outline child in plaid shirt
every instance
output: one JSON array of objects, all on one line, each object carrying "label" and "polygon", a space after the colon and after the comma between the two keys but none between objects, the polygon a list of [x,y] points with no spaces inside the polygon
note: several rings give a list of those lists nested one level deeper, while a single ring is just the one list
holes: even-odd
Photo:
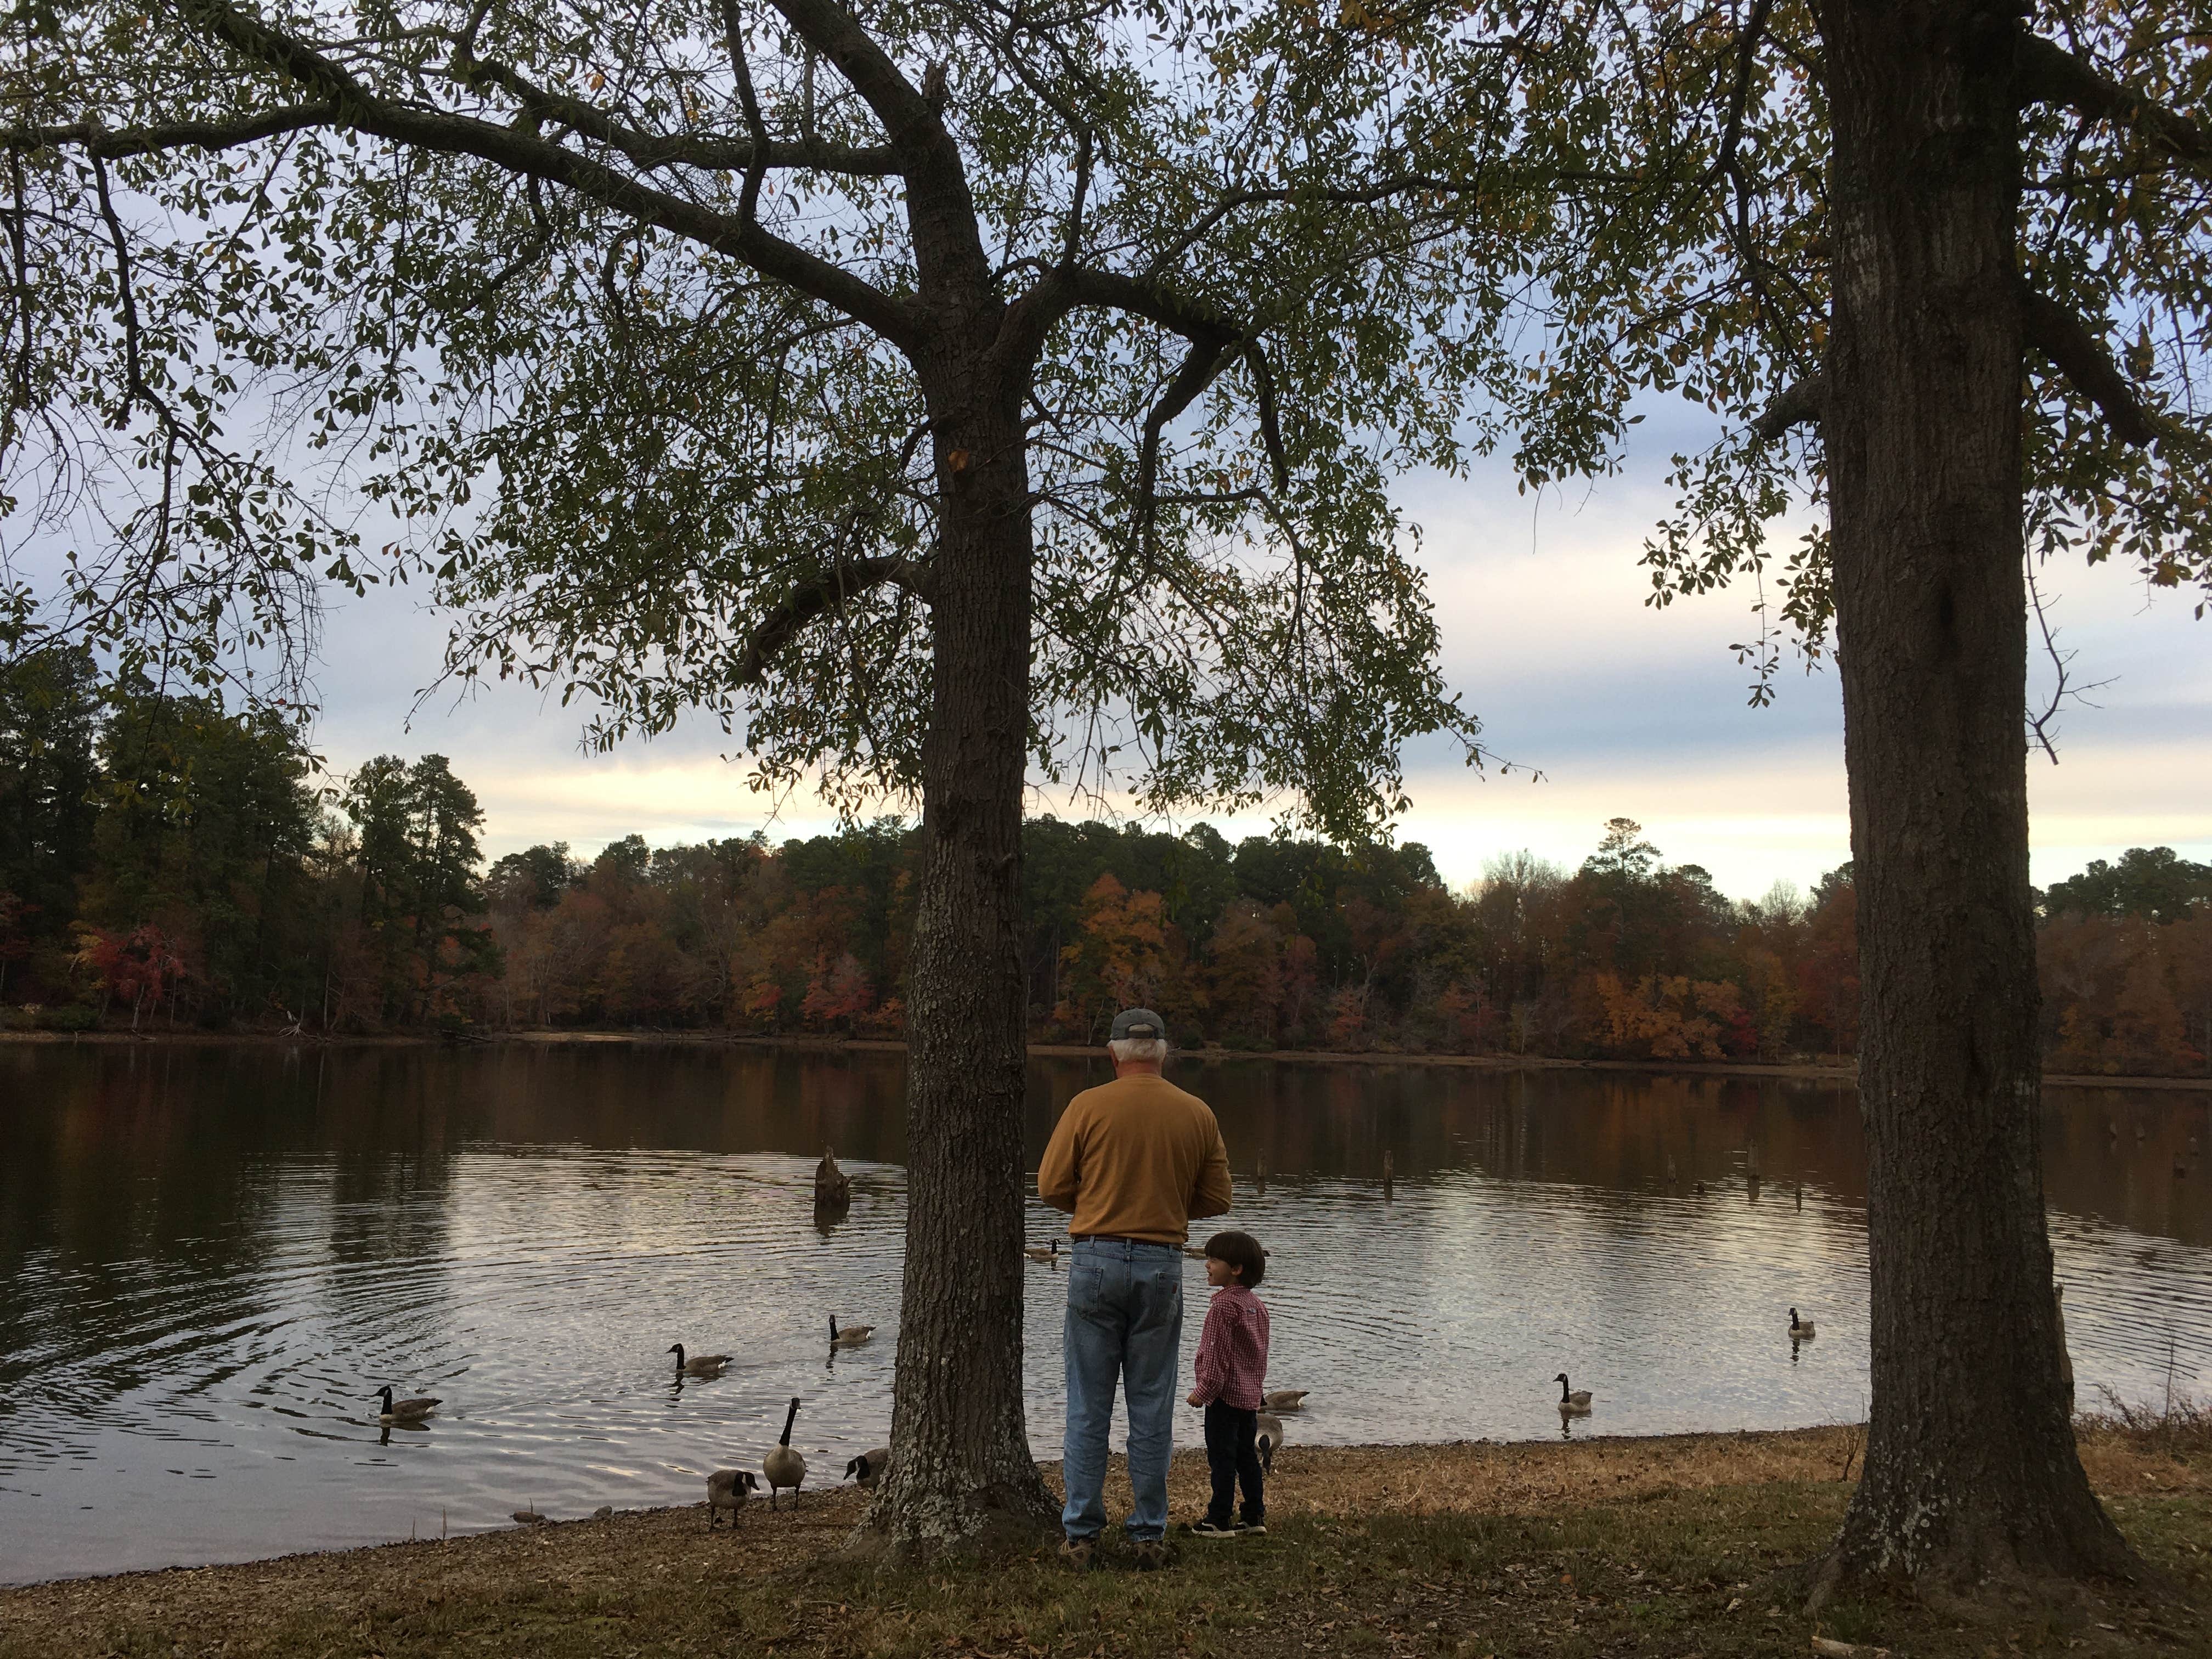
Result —
[{"label": "child in plaid shirt", "polygon": [[[1219,1538],[1265,1534],[1262,1474],[1255,1443],[1257,1414],[1262,1404],[1269,1335],[1268,1311],[1251,1291],[1264,1278],[1265,1254],[1257,1241],[1246,1232],[1231,1231],[1215,1234],[1205,1245],[1206,1279],[1215,1288],[1205,1320],[1195,1363],[1196,1386],[1188,1397],[1191,1405],[1203,1407],[1205,1441],[1212,1483],[1212,1500],[1206,1516],[1189,1528],[1194,1536]],[[1240,1482],[1243,1498],[1241,1518],[1232,1521],[1232,1504]]]}]

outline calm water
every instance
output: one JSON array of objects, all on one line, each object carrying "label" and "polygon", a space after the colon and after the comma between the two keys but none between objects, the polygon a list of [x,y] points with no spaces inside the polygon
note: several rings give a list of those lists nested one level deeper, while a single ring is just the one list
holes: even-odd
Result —
[{"label": "calm water", "polygon": [[[702,1471],[763,1452],[793,1393],[805,1397],[796,1437],[821,1485],[887,1431],[904,1209],[900,1060],[669,1047],[431,1051],[0,1048],[0,1581],[221,1559],[498,1525],[526,1502],[553,1516],[695,1500]],[[1240,1182],[1236,1218],[1272,1247],[1273,1384],[1315,1390],[1291,1444],[1556,1435],[1554,1371],[1596,1393],[1597,1412],[1577,1433],[1788,1425],[1861,1417],[1867,1397],[1863,1145],[1852,1094],[1832,1085],[1235,1061],[1176,1070],[1218,1109]],[[2048,1191],[2081,1394],[2212,1389],[2211,1095],[2054,1090],[2047,1101]],[[1060,1272],[1030,1268],[1029,1421],[1041,1456],[1058,1455]],[[1033,1165],[1059,1104],[1104,1067],[1051,1060],[1033,1068],[1028,1134]],[[817,1231],[809,1202],[811,1164],[834,1141],[857,1188],[848,1219]],[[369,1391],[383,1382],[446,1400],[428,1428],[380,1431]],[[674,1341],[738,1356],[720,1380],[672,1384]],[[827,1358],[830,1314],[878,1328],[872,1345]],[[1794,1303],[1823,1333],[1793,1355],[1784,1328]],[[1194,1346],[1203,1274],[1193,1261],[1186,1348]],[[1061,1219],[1032,1204],[1031,1237],[1042,1243]],[[1395,1154],[1395,1200],[1378,1190],[1383,1151]]]}]

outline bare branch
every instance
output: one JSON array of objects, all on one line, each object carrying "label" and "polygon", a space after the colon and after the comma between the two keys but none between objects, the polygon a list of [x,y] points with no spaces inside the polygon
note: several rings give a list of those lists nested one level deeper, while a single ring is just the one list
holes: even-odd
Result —
[{"label": "bare branch", "polygon": [[2050,624],[2036,575],[2036,560],[2032,545],[2024,550],[2027,586],[2045,652],[2053,666],[2056,679],[2050,699],[2041,713],[2030,713],[2027,721],[2036,742],[2055,767],[2059,762],[2054,736],[2056,717],[2069,697],[2088,705],[2087,693],[2112,684],[2109,678],[2077,688],[2072,682],[2070,668],[2076,652],[2058,648],[2056,629]]},{"label": "bare branch", "polygon": [[2019,38],[2014,63],[2015,82],[2023,100],[2063,104],[2095,119],[2109,120],[2124,126],[2175,159],[2201,167],[2212,161],[2212,138],[2193,122],[2106,76],[2094,65],[2046,39],[2024,31]]}]

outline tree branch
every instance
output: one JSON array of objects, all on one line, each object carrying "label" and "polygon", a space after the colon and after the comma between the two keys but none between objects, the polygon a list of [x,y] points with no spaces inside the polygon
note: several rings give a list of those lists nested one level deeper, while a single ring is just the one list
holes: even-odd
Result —
[{"label": "tree branch", "polygon": [[2099,409],[2116,437],[2130,447],[2146,447],[2155,434],[2151,419],[2130,382],[2087,325],[2072,312],[2034,289],[2023,278],[2021,284],[2024,333],[2027,343],[2040,349],[2074,387]]},{"label": "tree branch", "polygon": [[1146,416],[1141,438],[1135,507],[1135,521],[1149,549],[1155,522],[1157,504],[1156,488],[1160,435],[1166,423],[1184,410],[1212,382],[1224,362],[1231,360],[1234,336],[1202,339],[1194,343],[1179,370]]},{"label": "tree branch", "polygon": [[88,121],[56,126],[0,129],[0,147],[20,154],[58,148],[76,149],[97,160],[112,161],[175,149],[196,148],[213,150],[235,147],[285,133],[334,124],[339,118],[336,104],[317,101],[270,111],[234,122],[176,122],[131,129],[106,129]]},{"label": "tree branch", "polygon": [[[2074,313],[2034,289],[2023,278],[2021,284],[2024,343],[2041,350],[2077,392],[2098,409],[2118,440],[2134,447],[2148,445],[2156,434],[2151,416],[2135,389],[2096,335]],[[1771,443],[1798,423],[1818,423],[1823,417],[1830,388],[1824,371],[1806,377],[1778,392],[1752,426],[1754,436]]]},{"label": "tree branch", "polygon": [[805,42],[831,60],[880,121],[908,188],[908,216],[921,285],[926,293],[946,276],[981,291],[993,280],[963,159],[933,101],[914,86],[867,30],[837,0],[769,0]]},{"label": "tree branch", "polygon": [[809,135],[799,143],[770,141],[763,145],[751,142],[646,132],[630,127],[587,100],[538,88],[510,66],[458,56],[453,72],[466,86],[492,86],[507,94],[532,118],[563,125],[617,150],[635,165],[647,171],[672,164],[718,172],[743,173],[753,166],[756,156],[764,153],[768,170],[803,169],[857,177],[888,177],[899,170],[888,145],[860,147],[823,143]]},{"label": "tree branch", "polygon": [[1738,153],[1758,49],[1764,34],[1773,0],[1755,0],[1740,42],[1738,63],[1727,122],[1716,160],[1705,176],[1707,183],[1724,176],[1741,183]]},{"label": "tree branch", "polygon": [[805,586],[769,612],[750,635],[735,681],[736,689],[756,687],[764,678],[774,659],[805,627],[836,606],[887,583],[902,586],[928,603],[929,594],[926,570],[902,556],[842,560],[821,576]]},{"label": "tree branch", "polygon": [[764,229],[637,180],[523,128],[393,102],[371,92],[340,65],[313,47],[221,0],[183,0],[185,16],[246,60],[276,70],[333,106],[333,124],[432,152],[471,156],[520,175],[539,177],[599,204],[732,258],[848,315],[912,355],[923,332],[921,320],[908,306],[849,272]]},{"label": "tree branch", "polygon": [[2125,127],[2177,160],[2201,167],[2212,160],[2212,140],[2197,124],[2108,77],[2091,64],[2047,39],[2023,31],[2019,38],[2014,63],[2015,79],[2022,100],[2063,104],[2094,119],[2109,120]]},{"label": "tree branch", "polygon": [[1771,402],[1753,426],[1753,434],[1762,441],[1772,442],[1798,423],[1817,424],[1823,419],[1828,394],[1828,378],[1824,371],[1815,373],[1784,388]]}]

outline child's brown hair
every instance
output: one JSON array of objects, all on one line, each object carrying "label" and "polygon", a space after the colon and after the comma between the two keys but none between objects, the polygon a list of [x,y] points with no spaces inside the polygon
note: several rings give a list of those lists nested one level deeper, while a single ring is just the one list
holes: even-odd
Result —
[{"label": "child's brown hair", "polygon": [[1226,1231],[1213,1235],[1203,1247],[1206,1256],[1218,1259],[1242,1270],[1238,1283],[1249,1289],[1261,1283],[1265,1271],[1266,1254],[1255,1238],[1242,1231]]}]

